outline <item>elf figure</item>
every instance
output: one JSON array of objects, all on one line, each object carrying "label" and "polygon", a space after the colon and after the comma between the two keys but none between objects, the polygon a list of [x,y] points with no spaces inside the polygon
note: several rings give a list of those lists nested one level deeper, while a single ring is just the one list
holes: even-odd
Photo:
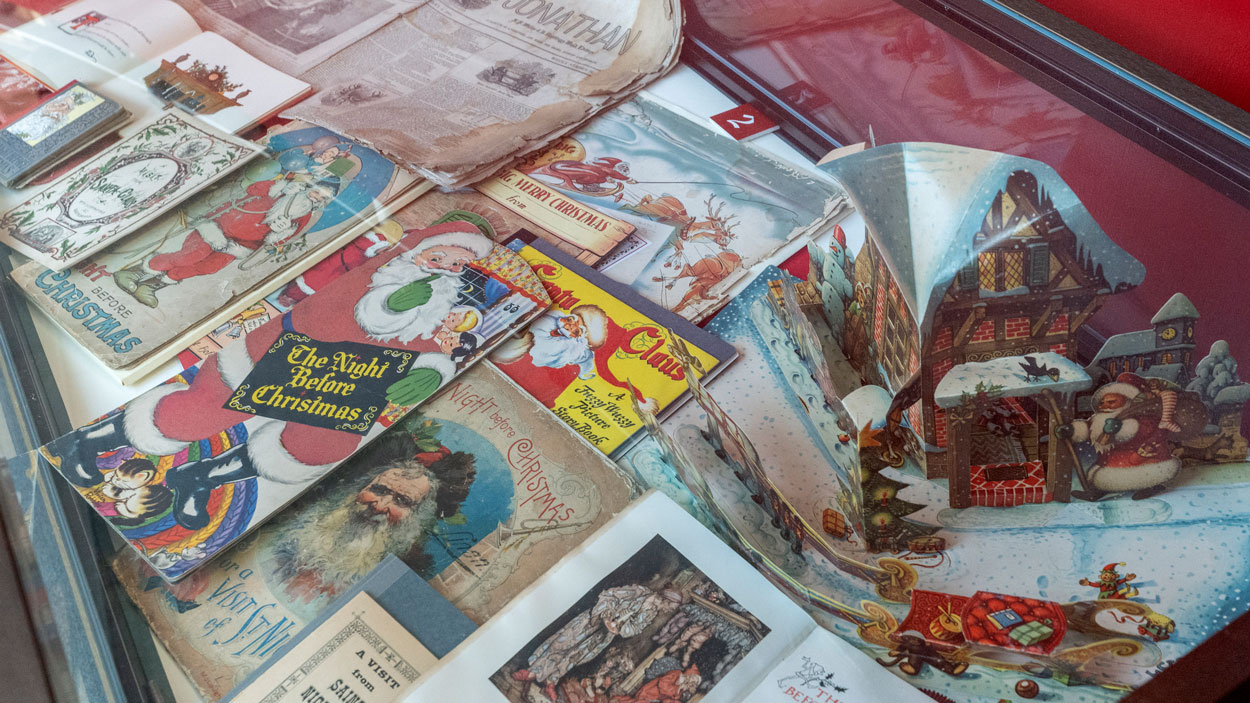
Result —
[{"label": "elf figure", "polygon": [[1137,588],[1130,585],[1131,581],[1137,578],[1137,574],[1129,573],[1120,578],[1116,566],[1127,565],[1123,562],[1106,564],[1096,581],[1084,578],[1079,581],[1080,585],[1098,588],[1097,600],[1112,599],[1128,599],[1136,596],[1140,593]]},{"label": "elf figure", "polygon": [[1057,427],[1054,432],[1058,438],[1091,443],[1098,456],[1082,477],[1085,489],[1072,495],[1089,500],[1097,500],[1108,493],[1132,491],[1132,499],[1143,499],[1165,491],[1169,481],[1179,473],[1182,461],[1172,452],[1173,444],[1197,435],[1207,421],[1207,413],[1198,396],[1163,379],[1143,378],[1131,373],[1121,373],[1115,381],[1098,388],[1092,396],[1096,411],[1090,418]]}]

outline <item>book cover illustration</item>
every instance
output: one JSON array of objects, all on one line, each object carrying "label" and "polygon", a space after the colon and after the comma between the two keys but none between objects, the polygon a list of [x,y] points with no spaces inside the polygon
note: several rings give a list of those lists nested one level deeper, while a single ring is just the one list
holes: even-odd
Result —
[{"label": "book cover illustration", "polygon": [[171,585],[159,577],[132,550],[124,550],[113,564],[121,582],[179,664],[210,698],[220,698],[392,553],[396,555],[478,624],[488,619],[630,502],[634,486],[620,475],[617,468],[486,362],[475,366],[390,429],[276,517],[206,567]]},{"label": "book cover illustration", "polygon": [[5,127],[56,92],[54,88],[43,83],[4,57],[0,55],[0,128]]},{"label": "book cover illustration", "polygon": [[[58,271],[67,268],[158,217],[207,186],[261,154],[261,147],[194,122],[176,112],[161,116],[0,217],[0,240],[45,266]],[[21,128],[21,120],[10,128]]]},{"label": "book cover illustration", "polygon": [[3,130],[8,134],[14,136],[30,147],[36,147],[49,138],[65,130],[89,113],[96,107],[105,103],[107,99],[82,85],[76,83],[63,89],[33,110],[14,121]]},{"label": "book cover illustration", "polygon": [[769,634],[772,630],[658,534],[601,580],[536,635],[489,677],[492,684],[510,702],[611,700],[620,703],[650,703],[654,701],[685,701],[708,693]]},{"label": "book cover illustration", "polygon": [[[320,253],[413,184],[414,179],[382,156],[327,130],[300,122],[273,130],[263,141],[266,154],[183,203],[180,207],[131,236],[74,267],[57,272],[35,261],[20,267],[11,275],[29,298],[105,364],[116,369],[128,368],[158,352],[175,352],[165,346],[179,334],[294,265]],[[397,226],[391,234],[395,242],[403,235]]]},{"label": "book cover illustration", "polygon": [[220,325],[210,333],[192,343],[178,356],[186,367],[194,364],[270,318],[287,311],[294,305],[349,270],[386,251],[401,238],[404,230],[454,220],[471,222],[494,241],[501,241],[523,228],[549,241],[559,241],[554,235],[538,228],[527,220],[474,191],[466,190],[452,193],[437,191],[426,192],[391,216],[316,263],[285,285]]},{"label": "book cover illustration", "polygon": [[[270,516],[550,304],[528,264],[516,254],[493,243],[467,223],[450,223],[410,232],[400,246],[341,277],[286,314],[259,327],[234,344],[103,417],[46,445],[41,452],[107,521],[165,578],[178,579]],[[469,331],[449,333],[470,319],[477,321]]]},{"label": "book cover illustration", "polygon": [[582,264],[547,243],[521,235],[507,244],[533,266],[554,304],[526,330],[497,349],[490,359],[509,377],[605,454],[613,455],[643,429],[629,399],[630,394],[654,413],[663,415],[688,395],[684,368],[667,350],[674,335],[683,339],[707,379],[737,356],[732,347],[682,318],[641,297],[631,289]]},{"label": "book cover illustration", "polygon": [[729,290],[750,268],[798,236],[816,231],[846,204],[839,188],[744,143],[739,143],[654,100],[639,97],[603,114],[579,131],[545,151],[523,160],[516,169],[548,193],[545,202],[570,199],[612,215],[635,215],[659,224],[664,239],[635,256],[650,256],[645,266],[608,268],[607,276],[628,285],[647,299],[696,322],[720,304]]},{"label": "book cover illustration", "polygon": [[96,141],[112,133],[129,119],[129,113],[116,102],[75,81],[64,87],[0,130],[0,182],[11,188],[20,188],[91,145]]}]

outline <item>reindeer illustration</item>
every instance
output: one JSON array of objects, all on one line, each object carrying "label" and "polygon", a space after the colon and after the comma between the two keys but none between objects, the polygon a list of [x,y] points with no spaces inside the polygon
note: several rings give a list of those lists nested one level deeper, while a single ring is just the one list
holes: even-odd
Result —
[{"label": "reindeer illustration", "polygon": [[672,289],[680,279],[691,279],[690,286],[681,300],[672,310],[677,313],[698,300],[715,300],[708,293],[716,285],[742,267],[741,256],[729,248],[736,235],[732,229],[735,215],[723,216],[724,203],[715,204],[715,196],[709,196],[705,204],[708,215],[701,220],[689,215],[676,197],[666,195],[656,200],[647,196],[630,209],[681,227],[672,243],[673,250],[664,266],[669,269],[685,258],[685,248],[688,243],[701,239],[711,240],[721,251],[684,265],[672,276],[655,276],[652,281],[665,282],[665,289]]},{"label": "reindeer illustration", "polygon": [[664,265],[669,269],[682,257],[686,243],[699,239],[710,239],[723,249],[727,248],[735,235],[731,230],[731,222],[738,216],[732,215],[726,217],[721,214],[726,203],[722,202],[713,209],[715,202],[715,196],[709,196],[705,204],[708,215],[701,219],[689,214],[680,200],[673,196],[666,195],[656,199],[646,194],[637,204],[628,208],[637,213],[653,217],[662,222],[679,226],[672,252]]}]

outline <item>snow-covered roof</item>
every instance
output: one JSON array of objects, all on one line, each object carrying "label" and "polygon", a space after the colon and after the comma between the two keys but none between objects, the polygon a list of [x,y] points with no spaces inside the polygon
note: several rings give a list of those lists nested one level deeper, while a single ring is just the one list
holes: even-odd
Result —
[{"label": "snow-covered roof", "polygon": [[1143,265],[1116,245],[1099,226],[1059,175],[1043,162],[1011,155],[944,144],[911,142],[879,146],[826,163],[820,166],[843,186],[880,247],[911,310],[923,330],[928,330],[933,313],[960,268],[981,250],[1001,243],[997,240],[974,244],[974,238],[999,192],[1003,190],[1011,173],[1023,170],[1033,175],[1078,241],[1078,259],[1096,264],[1113,290],[1139,285],[1146,274]]},{"label": "snow-covered roof", "polygon": [[[978,384],[1001,386],[1001,396],[1012,397],[1027,397],[1039,394],[1044,389],[1063,395],[1088,389],[1092,384],[1090,377],[1078,364],[1054,352],[1042,352],[1028,355],[1003,357],[982,362],[971,362],[955,366],[944,376],[935,389],[935,400],[940,408],[958,407],[965,394],[976,395]],[[1056,380],[1045,374],[1030,381],[1023,367],[1030,358],[1040,367],[1059,371]]]},{"label": "snow-covered roof", "polygon": [[1184,364],[1178,363],[1170,364],[1156,364],[1137,373],[1139,376],[1165,379],[1177,384],[1182,373],[1186,368]]},{"label": "snow-covered roof", "polygon": [[1155,351],[1155,332],[1151,329],[1114,335],[1109,337],[1094,357],[1093,363],[1106,359],[1133,355]]},{"label": "snow-covered roof", "polygon": [[1199,314],[1196,308],[1183,293],[1177,292],[1167,301],[1151,319],[1150,324],[1155,325],[1167,321],[1182,318],[1199,319]]}]

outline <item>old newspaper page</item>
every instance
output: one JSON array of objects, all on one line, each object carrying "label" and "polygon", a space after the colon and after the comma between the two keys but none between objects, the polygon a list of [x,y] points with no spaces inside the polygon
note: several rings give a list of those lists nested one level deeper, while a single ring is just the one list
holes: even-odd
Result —
[{"label": "old newspaper page", "polygon": [[342,51],[302,77],[321,91],[285,114],[345,131],[409,166],[441,186],[457,186],[486,177],[516,156],[542,147],[585,122],[597,112],[621,100],[673,66],[680,45],[681,15],[679,0],[580,0],[431,0]]},{"label": "old newspaper page", "polygon": [[203,29],[216,32],[279,70],[297,76],[426,0],[175,0],[192,15]]}]

